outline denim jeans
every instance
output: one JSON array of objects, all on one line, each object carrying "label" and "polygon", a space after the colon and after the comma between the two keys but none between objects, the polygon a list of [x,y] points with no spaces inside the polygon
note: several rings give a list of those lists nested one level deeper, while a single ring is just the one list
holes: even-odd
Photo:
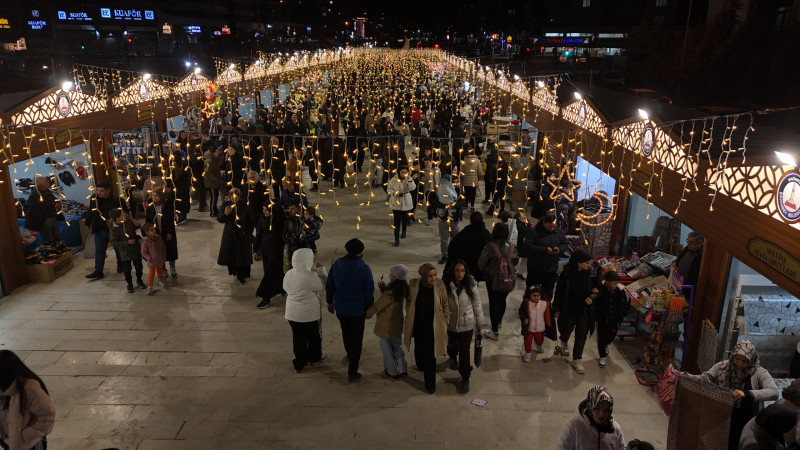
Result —
[{"label": "denim jeans", "polygon": [[450,221],[439,221],[438,226],[439,235],[440,239],[440,249],[442,257],[446,257],[448,253],[448,245],[451,238],[455,237],[458,233],[460,229],[460,223],[454,219]]},{"label": "denim jeans", "polygon": [[407,372],[407,364],[406,364],[404,351],[402,347],[402,339],[400,335],[392,338],[380,338],[380,346],[383,356],[384,367],[387,373],[391,376],[395,376]]}]

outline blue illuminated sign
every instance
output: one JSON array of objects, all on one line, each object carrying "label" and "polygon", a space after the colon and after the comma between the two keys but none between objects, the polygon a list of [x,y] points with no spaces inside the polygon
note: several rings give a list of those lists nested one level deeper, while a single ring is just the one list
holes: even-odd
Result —
[{"label": "blue illuminated sign", "polygon": [[200,34],[201,32],[201,27],[199,26],[185,26],[184,28],[187,34]]},{"label": "blue illuminated sign", "polygon": [[47,22],[43,20],[30,20],[26,23],[31,27],[32,30],[41,30],[45,27],[47,26]]},{"label": "blue illuminated sign", "polygon": [[58,20],[63,21],[81,21],[83,22],[92,21],[92,19],[87,12],[77,11],[73,12],[71,11],[69,12],[60,10],[56,12]]},{"label": "blue illuminated sign", "polygon": [[155,21],[155,15],[153,10],[123,9],[100,8],[100,12],[101,18],[114,20],[131,21]]}]

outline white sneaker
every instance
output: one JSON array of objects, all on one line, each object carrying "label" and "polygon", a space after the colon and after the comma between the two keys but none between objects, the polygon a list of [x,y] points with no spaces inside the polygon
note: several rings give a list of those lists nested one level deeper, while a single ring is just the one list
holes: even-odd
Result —
[{"label": "white sneaker", "polygon": [[489,339],[496,341],[499,340],[499,333],[497,333],[491,330],[486,330],[484,334],[484,336],[488,338]]},{"label": "white sneaker", "polygon": [[542,345],[536,345],[535,350],[536,353],[544,353]]},{"label": "white sneaker", "polygon": [[582,375],[585,374],[585,370],[581,360],[573,360],[571,364],[573,368],[577,373]]},{"label": "white sneaker", "polygon": [[565,357],[566,357],[570,356],[570,352],[568,344],[568,342],[561,341],[561,355]]},{"label": "white sneaker", "polygon": [[147,295],[152,295],[154,294],[154,290],[152,286],[149,286],[147,289]]},{"label": "white sneaker", "polygon": [[598,362],[598,366],[601,368],[605,368],[606,366],[606,358],[604,357],[600,358],[599,358]]},{"label": "white sneaker", "polygon": [[527,352],[529,353],[525,353],[525,355],[523,357],[523,362],[530,362],[531,357],[531,353]]},{"label": "white sneaker", "polygon": [[159,279],[157,282],[158,285],[162,287],[166,287],[167,285],[166,279]]}]

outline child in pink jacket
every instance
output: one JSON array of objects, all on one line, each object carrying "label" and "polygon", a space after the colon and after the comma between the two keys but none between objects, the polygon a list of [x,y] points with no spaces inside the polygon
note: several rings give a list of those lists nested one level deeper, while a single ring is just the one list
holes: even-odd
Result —
[{"label": "child in pink jacket", "polygon": [[166,278],[163,272],[163,268],[166,258],[166,247],[164,242],[160,235],[158,235],[154,224],[148,223],[144,225],[145,237],[142,241],[141,246],[141,255],[147,262],[149,271],[148,280],[148,288],[147,295],[154,295],[153,284],[155,275],[158,274],[158,286],[166,286]]}]

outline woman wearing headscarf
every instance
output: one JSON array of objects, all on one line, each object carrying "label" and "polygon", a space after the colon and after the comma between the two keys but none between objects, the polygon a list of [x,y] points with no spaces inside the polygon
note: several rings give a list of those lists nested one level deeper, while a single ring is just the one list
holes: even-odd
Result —
[{"label": "woman wearing headscarf", "polygon": [[588,393],[587,398],[580,403],[577,415],[566,422],[563,426],[556,449],[561,450],[625,450],[625,443],[621,427],[612,417],[614,401],[612,397],[605,386],[594,386]]},{"label": "woman wearing headscarf", "polygon": [[409,295],[406,305],[406,321],[404,325],[404,339],[406,347],[410,351],[411,339],[414,338],[415,344],[414,356],[418,369],[424,373],[425,389],[431,394],[435,393],[436,385],[435,373],[436,371],[436,355],[446,356],[447,334],[447,328],[450,317],[450,311],[446,286],[437,276],[436,268],[431,263],[424,263],[418,270],[420,277],[409,282]]},{"label": "woman wearing headscarf", "polygon": [[255,219],[251,209],[247,204],[239,189],[234,187],[230,191],[230,198],[223,203],[221,211],[217,218],[218,222],[223,223],[224,226],[217,263],[228,268],[229,275],[235,276],[240,284],[246,284],[246,279],[250,277],[250,271],[252,263],[252,234],[255,224]]},{"label": "woman wearing headscarf", "polygon": [[732,396],[735,402],[730,424],[729,443],[729,449],[738,449],[741,432],[746,423],[753,417],[758,408],[759,402],[776,400],[778,396],[777,386],[767,370],[761,367],[755,346],[748,340],[742,340],[737,342],[731,353],[730,359],[716,363],[709,370],[698,375],[681,373],[694,381],[705,381],[732,390]]}]

